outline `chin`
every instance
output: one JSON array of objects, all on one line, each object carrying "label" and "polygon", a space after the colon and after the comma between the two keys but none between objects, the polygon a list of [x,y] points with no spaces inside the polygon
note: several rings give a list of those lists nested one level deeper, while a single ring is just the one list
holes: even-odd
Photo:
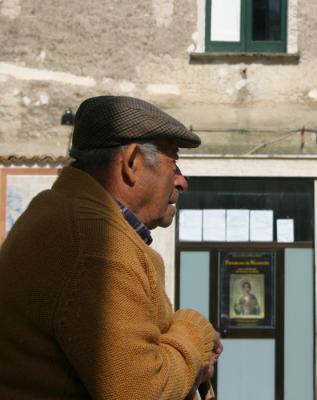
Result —
[{"label": "chin", "polygon": [[152,230],[158,227],[165,228],[166,228],[171,225],[173,220],[169,220],[163,219],[165,220],[159,220],[154,223],[150,225],[149,224],[147,225],[148,229]]},{"label": "chin", "polygon": [[163,215],[157,219],[156,220],[153,227],[148,228],[151,229],[153,229],[157,227],[160,227],[165,228],[171,225],[173,221],[176,211],[175,207],[173,206],[167,209],[164,215]]},{"label": "chin", "polygon": [[157,226],[165,228],[171,225],[173,221],[174,215],[174,214],[169,216],[165,216],[157,221]]},{"label": "chin", "polygon": [[171,225],[172,224],[172,220],[168,221],[167,221],[163,220],[165,221],[160,221],[157,226],[160,227],[165,228]]}]

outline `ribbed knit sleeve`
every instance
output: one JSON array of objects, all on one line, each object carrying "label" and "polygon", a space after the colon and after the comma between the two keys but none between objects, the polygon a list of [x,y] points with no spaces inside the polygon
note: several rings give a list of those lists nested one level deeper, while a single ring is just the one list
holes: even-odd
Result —
[{"label": "ribbed knit sleeve", "polygon": [[[195,347],[199,353],[199,358],[204,362],[202,363],[207,363],[210,359],[211,351],[213,347],[213,342],[215,338],[214,334],[215,332],[211,324],[207,319],[194,310],[184,309],[182,310],[178,310],[174,315],[174,321],[171,327],[171,331],[180,331],[183,338],[183,344],[186,339],[195,345]],[[166,340],[163,334],[161,341]],[[169,332],[169,338],[173,335]]]},{"label": "ribbed knit sleeve", "polygon": [[[183,400],[191,388],[198,371],[209,358],[208,354],[212,347],[212,328],[207,320],[194,311],[178,311],[163,334],[159,325],[155,297],[161,295],[153,293],[146,275],[141,271],[136,270],[133,257],[126,264],[110,261],[106,263],[102,258],[90,256],[78,267],[70,285],[65,292],[62,306],[57,317],[57,337],[65,353],[93,399],[120,399],[129,398],[135,400]],[[165,307],[163,302],[160,307]]]}]

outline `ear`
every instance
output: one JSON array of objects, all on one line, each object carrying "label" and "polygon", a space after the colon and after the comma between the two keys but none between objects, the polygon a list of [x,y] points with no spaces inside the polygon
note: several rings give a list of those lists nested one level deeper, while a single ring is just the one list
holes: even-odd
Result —
[{"label": "ear", "polygon": [[121,156],[122,164],[122,176],[125,182],[130,185],[132,186],[134,185],[137,178],[137,174],[139,170],[140,165],[140,161],[141,155],[138,149],[137,144],[133,143],[131,144],[130,144],[126,150],[122,152]]}]

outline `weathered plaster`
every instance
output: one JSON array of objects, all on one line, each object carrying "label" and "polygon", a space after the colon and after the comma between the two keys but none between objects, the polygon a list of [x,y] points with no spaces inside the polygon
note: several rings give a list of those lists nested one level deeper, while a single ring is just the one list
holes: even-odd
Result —
[{"label": "weathered plaster", "polygon": [[8,18],[12,20],[18,17],[21,11],[21,0],[2,0],[0,3],[0,14],[3,16]]},{"label": "weathered plaster", "polygon": [[[0,123],[1,148],[4,153],[15,147],[17,154],[26,150],[25,144],[32,135],[33,151],[43,153],[49,141],[51,152],[65,153],[68,134],[59,123],[65,108],[70,107],[75,111],[81,101],[86,97],[102,94],[114,94],[137,96],[153,102],[201,133],[204,137],[205,148],[219,154],[228,151],[240,154],[260,144],[256,132],[263,132],[268,129],[277,135],[286,129],[316,129],[317,112],[316,103],[317,77],[315,70],[317,55],[315,41],[316,33],[317,3],[312,1],[289,0],[288,23],[288,51],[300,51],[300,61],[291,63],[263,61],[255,59],[251,62],[220,61],[206,62],[191,62],[188,51],[203,51],[205,28],[205,0],[162,0],[152,1],[140,0],[133,2],[127,7],[120,1],[90,1],[78,0],[76,14],[70,5],[60,0],[53,1],[43,0],[39,3],[33,0],[15,1],[3,0],[0,4],[1,10],[10,5],[22,6],[14,20],[0,12],[0,31],[2,40],[5,45],[0,47],[0,116],[5,116]],[[299,150],[294,141],[294,147],[277,144],[261,150],[280,154],[286,151],[295,152]],[[236,136],[237,129],[247,133],[243,138]],[[316,152],[312,143],[304,150]]]},{"label": "weathered plaster", "polygon": [[131,94],[135,91],[136,87],[136,86],[133,82],[127,81],[121,81],[118,88],[122,93]]},{"label": "weathered plaster", "polygon": [[204,52],[205,46],[205,12],[206,4],[205,0],[196,0],[197,5],[197,21],[196,30],[194,33],[196,40],[194,42],[195,47],[194,50],[196,52]]},{"label": "weathered plaster", "polygon": [[158,95],[162,94],[163,95],[165,94],[180,95],[181,92],[179,87],[178,85],[158,84],[149,84],[146,89],[149,93]]},{"label": "weathered plaster", "polygon": [[313,89],[308,92],[308,97],[313,100],[317,101],[317,89]]},{"label": "weathered plaster", "polygon": [[152,4],[154,12],[156,23],[158,27],[165,27],[169,26],[172,22],[173,18],[174,6],[174,0],[152,0]]},{"label": "weathered plaster", "polygon": [[91,87],[96,85],[95,79],[88,77],[75,76],[75,75],[63,72],[52,71],[40,69],[30,68],[25,67],[16,65],[9,63],[4,62],[0,62],[0,73],[6,75],[10,76],[16,79],[38,81],[51,81],[60,82],[66,84],[78,85],[83,86],[87,86]]},{"label": "weathered plaster", "polygon": [[297,53],[298,51],[298,0],[289,0],[288,3],[288,7],[287,24],[288,28],[287,41],[287,52],[292,53]]}]

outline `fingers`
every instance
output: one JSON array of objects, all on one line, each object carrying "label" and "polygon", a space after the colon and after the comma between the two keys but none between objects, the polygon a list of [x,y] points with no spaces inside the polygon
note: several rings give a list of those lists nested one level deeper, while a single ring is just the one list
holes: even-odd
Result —
[{"label": "fingers", "polygon": [[218,356],[219,357],[223,350],[223,346],[221,342],[220,334],[217,332],[215,333],[217,333],[214,343],[213,352],[217,354]]}]

